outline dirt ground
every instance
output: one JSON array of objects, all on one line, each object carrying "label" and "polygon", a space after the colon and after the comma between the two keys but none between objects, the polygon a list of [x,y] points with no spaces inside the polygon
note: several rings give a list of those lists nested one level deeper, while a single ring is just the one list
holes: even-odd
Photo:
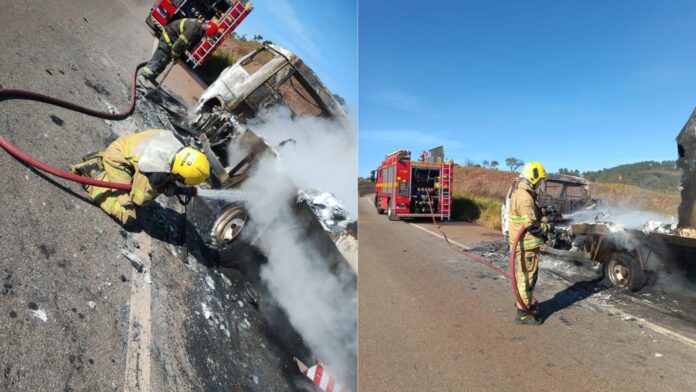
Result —
[{"label": "dirt ground", "polygon": [[[216,270],[205,266],[187,253],[184,210],[172,199],[161,198],[151,207],[137,211],[145,223],[141,232],[127,232],[87,200],[79,185],[49,177],[0,152],[0,185],[5,190],[0,213],[0,232],[3,287],[0,297],[0,390],[23,391],[51,390],[72,391],[144,390],[165,391],[293,390],[307,385],[292,366],[292,354],[263,315],[265,305],[254,307],[244,294],[245,277],[233,270]],[[65,2],[1,2],[0,20],[4,44],[0,49],[0,87],[30,89],[102,110],[127,108],[130,77],[135,65],[149,58],[153,40],[144,22],[149,1],[77,1]],[[1,133],[31,156],[66,169],[85,153],[101,150],[118,136],[146,128],[166,126],[161,114],[155,115],[140,103],[133,117],[119,122],[101,120],[46,105],[5,100],[0,118]],[[164,84],[192,103],[202,87],[175,69]],[[139,273],[124,254],[145,264]],[[34,16],[28,24],[26,15]]]},{"label": "dirt ground", "polygon": [[[359,389],[368,391],[432,390],[437,391],[559,391],[693,390],[696,386],[696,369],[691,365],[696,357],[696,324],[662,313],[661,306],[647,307],[639,305],[613,290],[594,287],[588,281],[596,277],[591,269],[566,269],[543,257],[536,293],[547,318],[542,326],[518,326],[513,323],[514,301],[509,282],[484,266],[469,261],[448,247],[431,223],[391,222],[385,216],[377,214],[368,196],[360,200],[359,228],[361,244],[360,261],[361,265],[359,326],[360,334]],[[505,252],[495,248],[501,236],[495,231],[469,224],[452,224],[443,229],[455,243],[502,266],[506,261],[495,259]],[[692,302],[686,306],[692,314],[695,307]],[[558,272],[568,275],[568,279],[559,278]]]}]

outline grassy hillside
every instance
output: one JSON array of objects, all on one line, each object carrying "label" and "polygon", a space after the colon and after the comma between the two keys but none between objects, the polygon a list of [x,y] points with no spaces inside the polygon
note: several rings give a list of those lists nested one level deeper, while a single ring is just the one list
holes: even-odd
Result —
[{"label": "grassy hillside", "polygon": [[488,196],[497,197],[501,199],[505,196],[513,180],[518,176],[517,172],[504,171],[492,169],[476,167],[455,167],[453,174],[454,178],[453,185],[453,190],[455,193],[472,194],[483,196]]},{"label": "grassy hillside", "polygon": [[597,171],[586,172],[582,175],[592,182],[603,183],[611,183],[629,185],[653,191],[672,193],[677,191],[680,184],[680,172],[676,167],[676,161],[664,161],[660,162],[652,161],[644,161],[635,163],[623,165]]},{"label": "grassy hillside", "polygon": [[375,183],[371,182],[369,178],[358,178],[358,193],[360,197],[375,193]]},{"label": "grassy hillside", "polygon": [[676,192],[668,193],[651,191],[630,185],[618,184],[592,183],[592,195],[601,199],[605,204],[655,212],[676,217],[677,215],[677,209],[680,202],[680,195]]}]

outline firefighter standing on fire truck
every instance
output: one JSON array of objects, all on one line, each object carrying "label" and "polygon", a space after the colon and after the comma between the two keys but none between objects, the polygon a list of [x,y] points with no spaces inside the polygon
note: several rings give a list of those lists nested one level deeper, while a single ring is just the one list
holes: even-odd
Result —
[{"label": "firefighter standing on fire truck", "polygon": [[149,62],[139,71],[138,80],[142,86],[152,87],[156,78],[166,67],[172,59],[180,58],[192,43],[198,42],[203,35],[211,37],[218,33],[218,25],[212,20],[203,21],[193,18],[182,18],[169,23],[162,31],[158,46]]},{"label": "firefighter standing on fire truck", "polygon": [[517,309],[515,319],[516,324],[542,324],[541,311],[532,304],[533,290],[537,279],[540,248],[545,242],[545,236],[551,229],[542,217],[537,201],[537,194],[536,189],[541,180],[546,177],[546,172],[543,166],[537,162],[529,162],[524,168],[520,176],[515,182],[509,203],[509,237],[511,246],[522,228],[526,226],[527,232],[518,244],[516,259],[517,268],[516,273],[519,293],[527,308],[532,312],[537,312],[538,315],[536,319],[522,310],[522,306],[516,302]]},{"label": "firefighter standing on fire truck", "polygon": [[144,206],[151,203],[161,192],[168,196],[183,195],[188,198],[197,195],[195,186],[206,180],[210,173],[209,161],[203,153],[191,147],[186,147],[176,138],[172,132],[164,129],[152,129],[120,137],[113,142],[102,152],[88,155],[83,162],[71,167],[71,171],[75,174],[109,182],[132,184],[132,191],[104,188],[93,186],[84,186],[90,197],[105,212],[126,227],[132,226],[136,219],[135,206]]}]

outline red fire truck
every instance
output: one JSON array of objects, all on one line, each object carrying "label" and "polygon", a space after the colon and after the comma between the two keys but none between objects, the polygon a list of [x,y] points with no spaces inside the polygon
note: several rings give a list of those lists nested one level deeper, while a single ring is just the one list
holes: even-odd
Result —
[{"label": "red fire truck", "polygon": [[246,0],[157,0],[147,17],[146,22],[156,37],[160,37],[162,29],[171,21],[182,18],[199,18],[216,21],[221,31],[214,37],[204,37],[190,50],[186,52],[187,61],[193,69],[204,63],[209,57],[247,16],[253,9],[252,1]]},{"label": "red fire truck", "polygon": [[423,152],[418,161],[411,161],[411,151],[400,150],[388,155],[377,170],[371,172],[371,180],[376,183],[376,194],[374,202],[375,207],[380,214],[386,213],[390,220],[397,220],[401,218],[419,218],[432,217],[449,220],[451,213],[451,199],[450,186],[452,182],[453,164],[451,160],[445,161],[443,147],[438,147],[427,152]]}]

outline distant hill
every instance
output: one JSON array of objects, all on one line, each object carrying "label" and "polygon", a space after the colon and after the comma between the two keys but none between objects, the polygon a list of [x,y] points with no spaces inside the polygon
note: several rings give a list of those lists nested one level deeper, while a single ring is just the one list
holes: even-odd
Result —
[{"label": "distant hill", "polygon": [[584,172],[582,176],[592,182],[630,185],[652,191],[671,193],[678,192],[681,172],[676,168],[676,161],[645,161],[635,163],[622,165],[611,168],[595,171]]},{"label": "distant hill", "polygon": [[[669,191],[650,191],[634,185],[614,182],[598,183],[591,180],[591,196],[601,198],[607,205],[630,206],[636,209],[652,211],[676,217],[680,196],[676,189]],[[484,168],[468,167],[456,167],[454,171],[453,194],[471,195],[491,197],[503,200],[511,184],[518,173]],[[661,170],[667,173],[671,173],[679,184],[679,170]],[[650,173],[659,169],[650,169],[645,165],[644,173]],[[634,165],[641,166],[642,162]],[[626,173],[633,173],[629,169]],[[620,167],[633,165],[624,165]]]}]

